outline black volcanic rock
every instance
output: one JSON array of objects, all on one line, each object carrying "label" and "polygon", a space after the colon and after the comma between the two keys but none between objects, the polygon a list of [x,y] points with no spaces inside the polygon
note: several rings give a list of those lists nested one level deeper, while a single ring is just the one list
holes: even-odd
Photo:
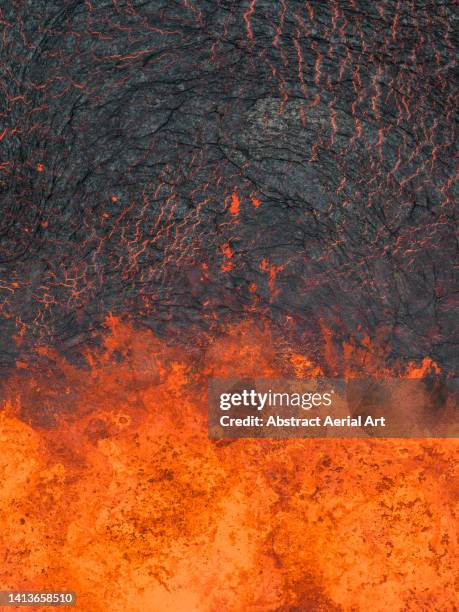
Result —
[{"label": "black volcanic rock", "polygon": [[[300,2],[156,1],[128,2],[37,0],[5,3],[1,10],[2,47],[0,117],[0,286],[2,363],[7,366],[18,353],[42,342],[69,350],[87,340],[109,312],[131,316],[161,333],[195,335],[216,322],[239,321],[254,309],[292,342],[300,345],[305,334],[320,337],[321,325],[331,329],[336,343],[363,332],[383,335],[393,357],[412,358],[432,357],[446,373],[457,369],[457,311],[454,303],[457,217],[454,169],[457,82],[455,69],[454,8],[453,2]],[[23,341],[20,348],[11,339],[19,333]],[[286,332],[286,316],[294,320]]]}]

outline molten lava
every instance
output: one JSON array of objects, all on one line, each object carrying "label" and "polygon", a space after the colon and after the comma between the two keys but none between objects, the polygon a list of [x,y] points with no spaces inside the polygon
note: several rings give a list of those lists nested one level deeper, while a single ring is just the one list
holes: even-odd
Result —
[{"label": "molten lava", "polygon": [[[42,350],[46,370],[23,362],[6,383],[7,399],[0,414],[0,449],[2,549],[1,584],[4,589],[77,591],[77,608],[89,612],[112,610],[199,612],[224,611],[369,610],[401,610],[454,609],[454,548],[455,530],[453,469],[457,462],[457,443],[452,440],[264,440],[210,441],[206,429],[206,379],[210,376],[276,376],[283,372],[269,331],[245,324],[234,328],[208,348],[198,361],[156,339],[152,333],[111,318],[102,348],[85,353],[86,367],[72,364],[58,354]],[[298,376],[319,375],[323,369],[303,354],[282,355]],[[431,364],[425,361],[419,366],[413,364],[399,375],[422,375]],[[352,351],[346,348],[349,363]]]}]

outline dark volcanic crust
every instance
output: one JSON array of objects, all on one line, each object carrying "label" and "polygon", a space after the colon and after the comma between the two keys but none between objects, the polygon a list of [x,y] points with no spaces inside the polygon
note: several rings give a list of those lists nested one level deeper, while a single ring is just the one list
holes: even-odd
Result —
[{"label": "dark volcanic crust", "polygon": [[30,0],[1,3],[0,187],[1,191],[0,246],[1,351],[3,365],[38,342],[68,349],[87,339],[108,313],[131,315],[161,333],[190,333],[254,315],[265,317],[293,342],[301,343],[328,327],[337,342],[350,336],[382,337],[396,358],[432,357],[446,373],[457,368],[457,311],[454,303],[457,213],[454,184],[456,85],[453,1],[378,2],[228,1],[84,1]]}]

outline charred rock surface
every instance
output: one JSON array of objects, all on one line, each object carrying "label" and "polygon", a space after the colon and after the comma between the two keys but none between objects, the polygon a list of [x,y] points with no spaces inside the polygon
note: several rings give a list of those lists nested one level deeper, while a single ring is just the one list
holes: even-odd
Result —
[{"label": "charred rock surface", "polygon": [[457,213],[453,179],[456,105],[454,5],[446,1],[381,2],[217,1],[84,1],[28,0],[1,4],[0,187],[1,191],[0,246],[1,348],[3,365],[9,365],[19,353],[42,343],[69,350],[90,338],[108,313],[131,316],[159,333],[191,338],[222,323],[255,316],[269,320],[289,342],[304,344],[329,329],[336,343],[368,334],[389,346],[391,356],[406,358],[432,357],[446,373],[457,368],[457,311],[454,303]]}]

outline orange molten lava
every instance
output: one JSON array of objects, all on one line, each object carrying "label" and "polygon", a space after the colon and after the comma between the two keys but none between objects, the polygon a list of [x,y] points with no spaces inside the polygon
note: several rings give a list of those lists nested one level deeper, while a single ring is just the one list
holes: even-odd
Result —
[{"label": "orange molten lava", "polygon": [[[200,364],[158,341],[153,335],[111,318],[103,348],[85,355],[90,368],[78,368],[50,351],[42,351],[48,370],[37,372],[21,362],[8,384],[8,397],[0,414],[0,519],[3,526],[1,540],[1,590],[76,590],[79,610],[90,612],[108,611],[241,612],[336,610],[455,610],[453,552],[455,535],[453,468],[457,465],[457,443],[452,440],[264,440],[210,441],[206,431],[206,380],[208,376],[276,376],[278,356],[266,330],[240,326],[212,345]],[[297,376],[318,376],[323,371],[307,357],[295,353],[288,357]],[[434,364],[411,365],[406,374],[422,374]],[[357,352],[357,365],[364,359],[351,344],[345,349],[347,357]]]}]

